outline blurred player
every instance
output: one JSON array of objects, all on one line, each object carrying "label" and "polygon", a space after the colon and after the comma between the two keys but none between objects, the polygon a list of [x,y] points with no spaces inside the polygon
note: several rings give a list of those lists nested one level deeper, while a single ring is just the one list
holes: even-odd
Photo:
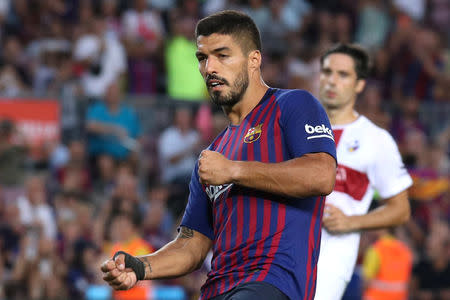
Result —
[{"label": "blurred player", "polygon": [[[103,264],[104,279],[116,289],[129,289],[140,279],[153,279],[179,276],[189,273],[200,266],[209,250],[213,249],[212,268],[201,291],[201,299],[268,299],[313,299],[320,238],[320,229],[325,196],[331,192],[335,179],[335,143],[326,113],[318,101],[305,91],[268,88],[261,76],[261,44],[257,27],[247,15],[232,11],[224,11],[201,20],[196,29],[199,67],[213,102],[221,106],[231,123],[200,156],[191,178],[189,199],[177,238],[155,253],[137,258],[121,252]],[[124,259],[126,265],[133,269],[124,269]]]},{"label": "blurred player", "polygon": [[[367,53],[360,48],[352,45],[339,45],[325,52],[321,59],[320,92],[320,101],[324,105],[333,127],[337,149],[338,164],[336,181],[333,193],[326,198],[326,205],[324,213],[321,247],[318,268],[318,276],[315,300],[335,300],[341,298],[352,275],[357,255],[361,230],[379,228],[398,225],[407,221],[410,215],[410,210],[406,189],[413,183],[402,162],[397,146],[388,132],[376,126],[365,117],[358,114],[354,109],[357,96],[364,88],[369,69],[368,64],[369,58]],[[376,189],[386,203],[368,214],[368,209]]]}]

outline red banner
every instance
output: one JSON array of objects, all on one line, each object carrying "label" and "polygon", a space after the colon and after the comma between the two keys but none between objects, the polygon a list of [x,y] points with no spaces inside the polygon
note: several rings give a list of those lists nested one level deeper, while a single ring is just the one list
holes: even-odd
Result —
[{"label": "red banner", "polygon": [[0,119],[9,119],[14,122],[15,126],[20,134],[25,138],[27,143],[33,146],[40,145],[45,142],[54,142],[59,140],[60,134],[60,110],[58,101],[52,100],[38,100],[24,99],[4,100],[0,99]]}]

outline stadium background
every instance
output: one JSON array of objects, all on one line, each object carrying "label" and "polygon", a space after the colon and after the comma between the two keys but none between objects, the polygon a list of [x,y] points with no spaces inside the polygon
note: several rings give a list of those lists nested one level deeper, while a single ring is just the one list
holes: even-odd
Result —
[{"label": "stadium background", "polygon": [[[369,50],[374,63],[365,91],[358,100],[359,111],[393,134],[415,183],[410,192],[412,218],[407,224],[396,229],[394,234],[410,247],[414,254],[414,269],[410,287],[412,299],[449,299],[450,279],[449,185],[450,165],[450,7],[449,0],[319,0],[178,0],[0,0],[0,299],[109,299],[111,290],[102,283],[99,264],[116,249],[125,247],[139,253],[158,248],[174,237],[186,198],[186,183],[198,152],[227,124],[220,109],[210,105],[197,67],[193,34],[196,21],[207,14],[226,8],[240,9],[251,15],[261,30],[263,42],[263,76],[268,84],[275,87],[307,89],[317,96],[320,54],[334,42],[357,42]],[[153,299],[196,299],[207,270],[206,264],[201,270],[179,279],[154,282],[150,288]],[[109,125],[107,135],[92,134],[92,123],[101,125],[106,119]],[[116,103],[121,102],[118,115],[108,115],[103,103]],[[375,237],[365,232],[361,242],[361,257]],[[357,299],[362,287],[353,283],[347,299]]]}]

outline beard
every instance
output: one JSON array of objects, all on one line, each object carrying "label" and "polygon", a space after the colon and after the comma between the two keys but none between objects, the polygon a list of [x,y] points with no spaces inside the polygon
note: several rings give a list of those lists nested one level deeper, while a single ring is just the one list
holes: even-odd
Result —
[{"label": "beard", "polygon": [[[227,93],[220,91],[209,92],[212,102],[217,105],[222,106],[233,106],[237,103],[241,101],[243,96],[246,91],[249,84],[249,79],[246,66],[245,66],[238,75],[236,79],[231,87],[231,91]],[[220,80],[226,85],[230,86],[228,82],[224,79],[214,75],[212,75],[207,79],[215,79]]]}]

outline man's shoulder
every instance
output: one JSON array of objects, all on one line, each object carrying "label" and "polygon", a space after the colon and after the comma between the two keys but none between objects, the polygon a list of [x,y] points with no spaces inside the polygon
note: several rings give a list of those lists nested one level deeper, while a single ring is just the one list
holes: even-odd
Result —
[{"label": "man's shoulder", "polygon": [[316,100],[314,96],[312,94],[305,90],[297,89],[276,89],[275,93],[274,93],[276,98],[278,102],[287,101],[305,101],[312,100],[312,99]]},{"label": "man's shoulder", "polygon": [[320,102],[315,98],[312,94],[305,90],[295,89],[277,89],[274,94],[277,102],[282,111],[296,111],[300,109],[302,110],[314,109],[321,106]]},{"label": "man's shoulder", "polygon": [[393,138],[389,132],[385,129],[381,127],[380,127],[374,123],[366,117],[362,115],[360,117],[358,129],[361,133],[373,140],[378,142],[377,143],[381,142],[386,141],[386,142],[393,141]]}]

